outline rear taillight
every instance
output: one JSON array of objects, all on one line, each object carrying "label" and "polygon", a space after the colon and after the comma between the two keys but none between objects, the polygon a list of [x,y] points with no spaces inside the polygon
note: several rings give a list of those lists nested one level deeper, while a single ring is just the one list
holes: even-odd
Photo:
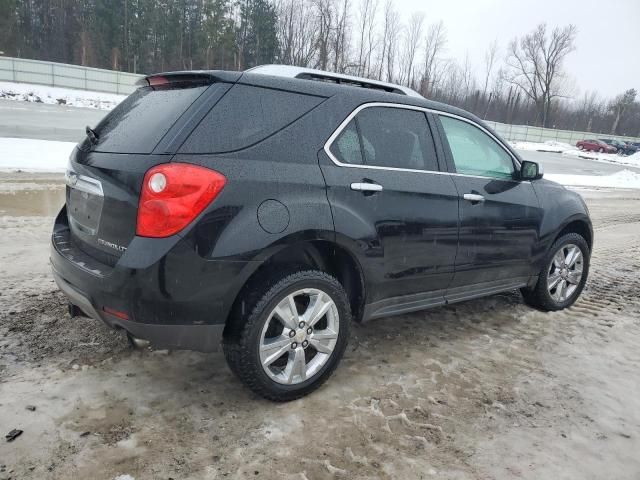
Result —
[{"label": "rear taillight", "polygon": [[222,174],[210,169],[195,165],[179,163],[170,163],[156,166],[147,171],[144,178],[139,204],[136,235],[140,236],[157,238],[170,236],[180,231],[196,218],[217,196],[226,184],[226,179]]}]

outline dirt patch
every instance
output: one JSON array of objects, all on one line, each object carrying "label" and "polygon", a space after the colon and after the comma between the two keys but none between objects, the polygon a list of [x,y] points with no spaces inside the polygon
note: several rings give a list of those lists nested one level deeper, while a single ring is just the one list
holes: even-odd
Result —
[{"label": "dirt patch", "polygon": [[92,365],[112,356],[121,354],[129,350],[128,343],[122,333],[111,329],[102,323],[83,316],[72,318],[68,315],[68,304],[66,298],[57,290],[40,293],[25,293],[21,287],[16,293],[10,286],[0,298],[0,348],[6,358],[15,361],[40,362],[44,360],[58,362],[71,368],[75,365]]}]

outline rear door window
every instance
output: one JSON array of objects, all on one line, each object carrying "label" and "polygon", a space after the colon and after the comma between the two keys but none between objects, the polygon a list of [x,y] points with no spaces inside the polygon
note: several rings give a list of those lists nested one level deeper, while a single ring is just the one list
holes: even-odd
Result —
[{"label": "rear door window", "polygon": [[206,89],[206,84],[188,88],[167,86],[157,87],[144,87],[137,90],[124,100],[98,124],[95,130],[99,137],[99,142],[92,150],[103,152],[148,154],[152,152],[155,147],[176,121],[186,110]]},{"label": "rear door window", "polygon": [[341,132],[331,146],[330,150],[337,160],[346,164],[362,164],[363,160],[360,140],[359,137],[355,120],[352,120]]},{"label": "rear door window", "polygon": [[363,152],[366,164],[385,167],[437,171],[438,167],[434,144],[425,114],[421,111],[411,110],[403,108],[381,107],[371,107],[363,110],[356,116],[362,140]]},{"label": "rear door window", "polygon": [[319,104],[325,98],[284,91],[237,84],[218,102],[199,124],[180,149],[180,153],[221,153],[239,150],[255,144],[263,140],[289,125]]},{"label": "rear door window", "polygon": [[438,171],[438,165],[433,138],[425,114],[421,111],[402,108],[386,107],[368,107],[359,112],[356,116],[342,131],[331,145],[330,150],[334,157],[341,163],[416,170]]}]

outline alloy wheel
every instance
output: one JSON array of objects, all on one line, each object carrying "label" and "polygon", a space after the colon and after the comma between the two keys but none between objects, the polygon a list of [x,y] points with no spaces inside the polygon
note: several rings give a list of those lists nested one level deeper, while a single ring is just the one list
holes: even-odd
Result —
[{"label": "alloy wheel", "polygon": [[335,303],[327,293],[315,288],[306,288],[289,294],[279,302],[270,314],[261,332],[259,348],[260,361],[266,374],[277,383],[289,385],[302,383],[317,374],[330,358],[337,344],[339,329],[339,314]]},{"label": "alloy wheel", "polygon": [[554,256],[550,265],[547,277],[547,287],[550,295],[555,301],[560,303],[565,301],[570,298],[577,289],[582,279],[584,262],[582,251],[576,244],[568,244],[561,247]]}]

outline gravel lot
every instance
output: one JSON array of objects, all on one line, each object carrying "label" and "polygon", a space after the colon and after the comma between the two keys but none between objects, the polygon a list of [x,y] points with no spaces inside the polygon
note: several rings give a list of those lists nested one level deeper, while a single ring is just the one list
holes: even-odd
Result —
[{"label": "gravel lot", "polygon": [[68,319],[65,303],[48,273],[48,240],[53,217],[64,196],[59,175],[0,174],[0,424],[4,434],[15,428],[25,432],[0,449],[0,478],[111,479],[127,474],[136,479],[264,478],[293,479],[350,478],[529,479],[638,479],[640,468],[640,191],[583,191],[595,223],[596,237],[590,279],[581,299],[572,309],[557,313],[540,313],[525,306],[516,292],[357,326],[344,360],[332,379],[314,395],[288,404],[272,404],[253,395],[232,376],[220,354],[130,350],[124,337],[87,318]]}]

